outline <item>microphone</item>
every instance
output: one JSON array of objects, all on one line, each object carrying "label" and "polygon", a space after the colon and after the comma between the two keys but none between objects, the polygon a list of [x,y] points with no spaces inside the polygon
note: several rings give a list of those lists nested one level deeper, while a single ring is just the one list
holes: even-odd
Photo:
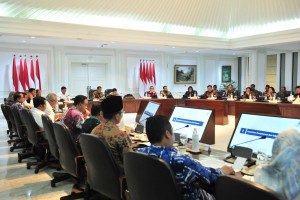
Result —
[{"label": "microphone", "polygon": [[239,145],[251,142],[262,139],[266,139],[266,136],[261,136],[261,137],[251,140],[236,144],[232,146],[231,147],[231,152],[230,150],[231,155],[227,157],[226,157],[224,161],[231,163],[234,163],[236,157],[242,157],[247,158],[247,160],[245,164],[248,168],[256,163],[256,161],[251,159],[253,151],[252,149],[246,147],[238,146]]},{"label": "microphone", "polygon": [[174,130],[173,131],[173,132],[181,129],[189,127],[189,125],[184,125],[186,126],[178,128]]},{"label": "microphone", "polygon": [[260,136],[262,137],[251,140],[240,143],[236,144],[230,147],[232,147],[233,148],[239,145],[247,143],[258,140],[262,139],[266,139],[266,136]]}]

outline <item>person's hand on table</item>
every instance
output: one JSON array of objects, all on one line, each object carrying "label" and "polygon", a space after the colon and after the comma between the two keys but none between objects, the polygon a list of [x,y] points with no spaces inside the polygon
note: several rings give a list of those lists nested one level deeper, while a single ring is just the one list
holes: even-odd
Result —
[{"label": "person's hand on table", "polygon": [[56,121],[60,121],[63,115],[63,113],[56,113],[54,117],[55,122]]},{"label": "person's hand on table", "polygon": [[221,166],[221,171],[226,175],[235,175],[235,172],[233,168],[225,165],[222,167]]}]

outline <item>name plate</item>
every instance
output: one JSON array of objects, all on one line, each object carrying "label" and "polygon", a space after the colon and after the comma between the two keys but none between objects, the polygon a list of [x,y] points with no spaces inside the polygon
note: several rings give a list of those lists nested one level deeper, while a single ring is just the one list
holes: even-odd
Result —
[{"label": "name plate", "polygon": [[277,104],[278,103],[277,100],[269,100],[269,103]]}]

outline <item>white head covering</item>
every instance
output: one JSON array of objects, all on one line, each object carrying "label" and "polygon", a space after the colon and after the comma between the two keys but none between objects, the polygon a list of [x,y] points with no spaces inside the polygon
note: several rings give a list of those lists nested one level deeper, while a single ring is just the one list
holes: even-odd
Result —
[{"label": "white head covering", "polygon": [[257,169],[255,172],[254,178],[255,182],[257,182],[270,188],[280,194],[284,197],[289,200],[293,199],[300,191],[300,134],[297,130],[293,129],[289,129],[279,134],[275,140],[273,145],[272,152],[272,160],[271,164]]}]

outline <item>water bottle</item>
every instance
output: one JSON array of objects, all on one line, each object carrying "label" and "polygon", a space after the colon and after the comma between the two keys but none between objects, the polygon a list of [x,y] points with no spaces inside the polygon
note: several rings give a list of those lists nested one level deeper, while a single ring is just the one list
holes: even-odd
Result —
[{"label": "water bottle", "polygon": [[249,100],[253,99],[252,98],[252,95],[250,93],[249,95]]},{"label": "water bottle", "polygon": [[192,138],[192,151],[195,152],[199,152],[199,139],[200,141],[199,134],[197,132],[197,128],[194,128]]}]

